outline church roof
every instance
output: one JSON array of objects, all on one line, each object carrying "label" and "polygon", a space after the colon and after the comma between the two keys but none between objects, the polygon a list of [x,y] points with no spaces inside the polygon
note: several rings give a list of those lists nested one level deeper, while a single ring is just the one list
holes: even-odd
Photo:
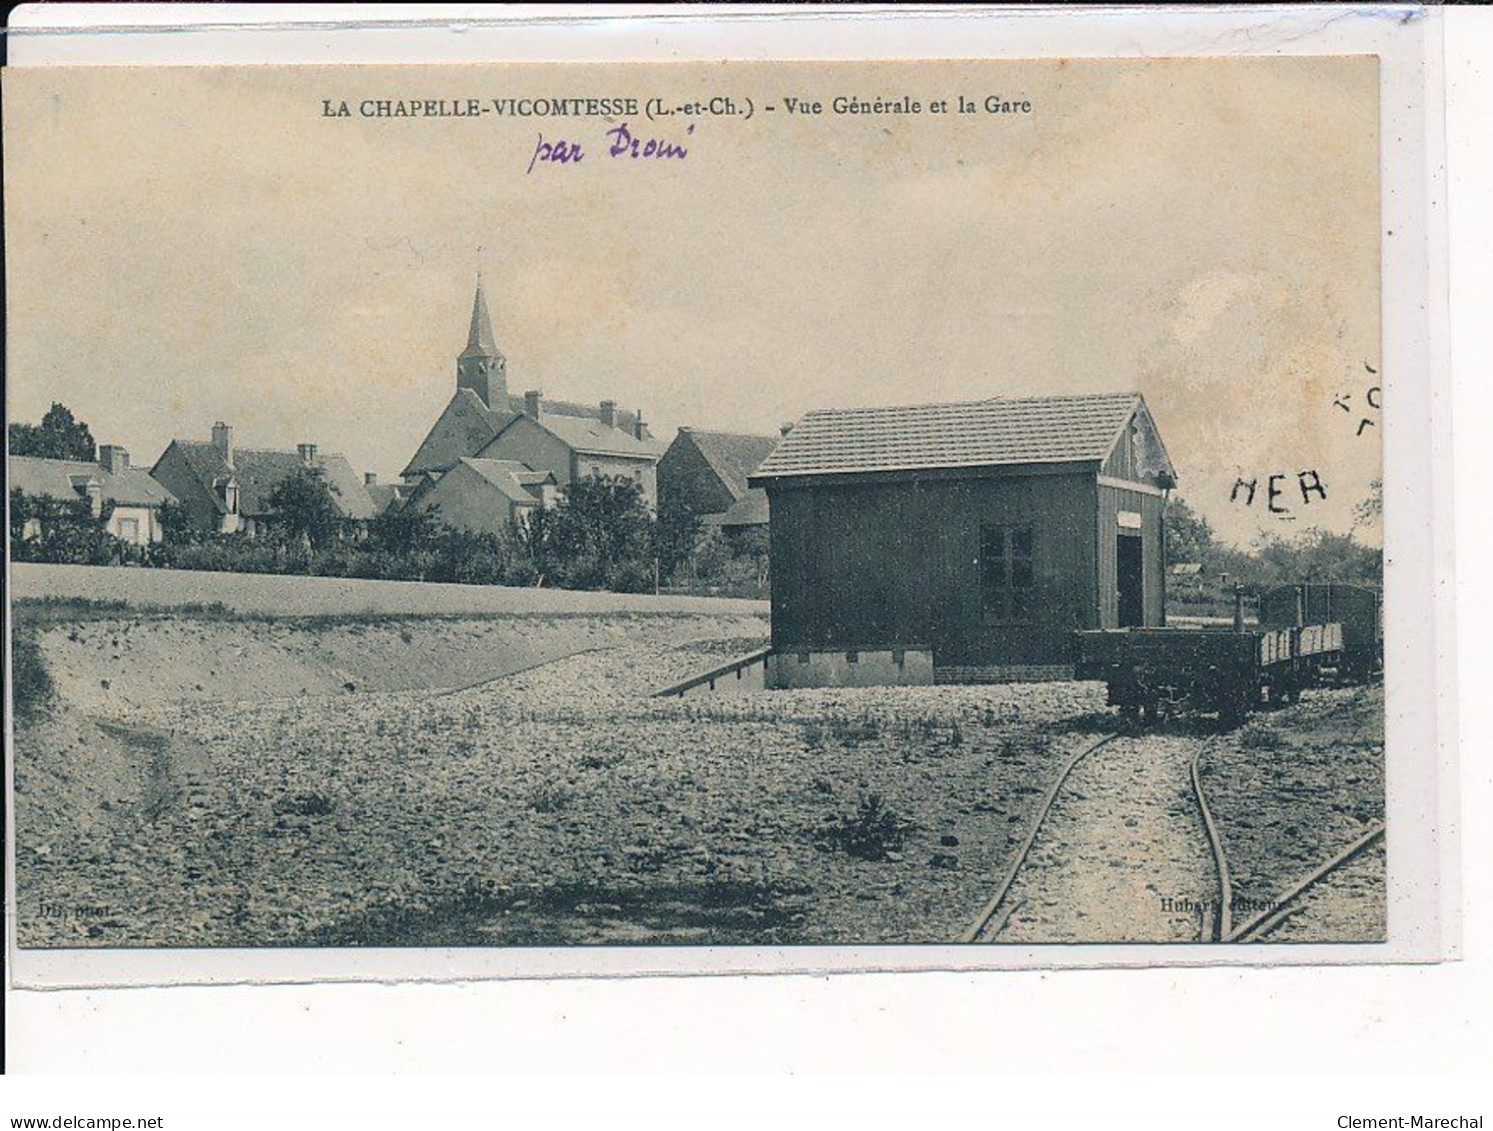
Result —
[{"label": "church roof", "polygon": [[[490,406],[474,389],[459,387],[401,474],[405,479],[413,479],[430,472],[446,472],[463,458],[476,457],[504,427],[525,411],[525,396],[492,390]],[[502,357],[496,343],[483,287],[479,277],[474,297],[467,344],[459,359]],[[600,420],[601,405],[559,400],[541,399],[541,414],[548,417]],[[617,410],[617,428],[633,437],[640,428],[640,412]],[[653,440],[645,424],[641,426],[644,447],[651,446]]]},{"label": "church roof", "polygon": [[473,357],[490,357],[497,356],[498,352],[482,285],[479,278],[475,293],[467,346],[460,356],[464,358]]},{"label": "church roof", "polygon": [[407,479],[431,471],[444,471],[455,465],[462,457],[474,456],[493,439],[513,417],[514,413],[490,410],[471,389],[459,387],[402,473]]}]

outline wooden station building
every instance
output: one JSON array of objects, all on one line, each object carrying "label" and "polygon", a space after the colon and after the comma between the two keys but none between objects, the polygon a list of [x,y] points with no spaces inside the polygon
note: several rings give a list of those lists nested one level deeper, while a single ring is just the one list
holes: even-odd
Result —
[{"label": "wooden station building", "polygon": [[1163,509],[1177,476],[1143,399],[1137,392],[809,412],[748,480],[766,491],[770,504],[772,643],[767,682],[776,687],[1072,678],[1071,635],[1075,630],[1164,624]]}]

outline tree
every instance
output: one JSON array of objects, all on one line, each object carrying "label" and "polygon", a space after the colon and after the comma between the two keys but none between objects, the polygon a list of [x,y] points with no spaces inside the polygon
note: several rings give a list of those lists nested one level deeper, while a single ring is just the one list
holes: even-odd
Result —
[{"label": "tree", "polygon": [[514,544],[527,563],[527,583],[539,588],[544,585],[553,569],[551,532],[555,524],[555,512],[541,507],[532,509],[522,520],[514,523],[512,532]]},{"label": "tree", "polygon": [[11,423],[8,428],[9,454],[49,459],[93,462],[97,455],[96,445],[90,429],[86,424],[75,419],[71,411],[60,403],[54,402],[38,426],[20,422]]},{"label": "tree", "polygon": [[168,500],[161,504],[158,514],[158,518],[161,528],[163,547],[172,547],[198,544],[202,539],[202,531],[194,521],[189,507],[184,503]]},{"label": "tree", "polygon": [[113,503],[106,500],[99,515],[95,517],[89,500],[84,498],[63,500],[41,495],[29,495],[15,488],[10,491],[9,531],[12,560],[75,564],[105,565],[117,562],[121,555],[121,544],[107,532],[107,524],[114,508]]},{"label": "tree", "polygon": [[595,475],[573,481],[563,490],[561,502],[550,520],[544,551],[560,583],[568,587],[636,592],[653,588],[652,519],[643,500],[640,484],[630,478]]},{"label": "tree", "polygon": [[285,541],[303,544],[313,550],[324,548],[341,534],[344,520],[334,497],[334,489],[327,481],[322,468],[314,467],[301,467],[279,483],[267,500],[274,515],[278,530]]},{"label": "tree", "polygon": [[1210,524],[1181,497],[1173,496],[1167,500],[1164,517],[1165,535],[1165,560],[1169,563],[1207,563],[1214,546],[1214,535]]},{"label": "tree", "polygon": [[369,549],[406,554],[429,548],[436,540],[440,530],[439,505],[426,509],[407,507],[396,510],[387,510],[375,517],[369,524]]},{"label": "tree", "polygon": [[1260,562],[1260,583],[1263,587],[1310,582],[1342,582],[1379,585],[1382,579],[1382,556],[1380,550],[1355,541],[1351,534],[1337,534],[1318,528],[1310,528],[1289,539],[1272,534],[1256,543],[1254,555]]},{"label": "tree", "polygon": [[653,553],[658,563],[660,574],[669,578],[681,564],[688,560],[698,543],[703,523],[688,505],[676,499],[670,499],[661,505],[653,526]]},{"label": "tree", "polygon": [[770,573],[770,537],[768,531],[762,528],[751,528],[743,531],[733,539],[733,550],[738,558],[750,560],[755,564],[757,589],[760,596],[767,596]]}]

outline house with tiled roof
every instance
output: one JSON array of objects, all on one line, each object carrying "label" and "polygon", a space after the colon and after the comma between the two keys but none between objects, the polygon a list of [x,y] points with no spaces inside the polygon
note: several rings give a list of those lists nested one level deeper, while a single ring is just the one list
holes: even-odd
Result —
[{"label": "house with tiled roof", "polygon": [[[128,451],[119,445],[101,445],[97,463],[10,455],[7,462],[7,486],[28,496],[64,502],[88,501],[91,514],[97,518],[109,511],[105,528],[110,535],[125,543],[142,546],[161,541],[163,534],[160,519],[161,505],[176,502],[175,496],[147,470],[131,465]],[[32,518],[21,536],[33,537],[40,532]]]},{"label": "house with tiled roof", "polygon": [[657,472],[660,507],[685,508],[701,518],[706,527],[718,527],[729,533],[752,529],[766,529],[768,518],[767,496],[762,489],[748,486],[747,479],[777,447],[780,437],[732,433],[682,427],[662,457]]},{"label": "house with tiled roof", "polygon": [[270,500],[278,487],[290,477],[306,469],[319,469],[343,518],[365,522],[375,515],[374,505],[365,484],[342,454],[321,451],[315,443],[301,443],[295,450],[244,448],[235,445],[233,428],[221,420],[213,425],[210,441],[173,440],[151,470],[152,476],[171,490],[185,508],[194,527],[208,533],[257,535],[275,515]]},{"label": "house with tiled roof", "polygon": [[578,479],[596,475],[627,478],[636,481],[648,507],[656,506],[657,492],[656,467],[664,451],[661,443],[622,428],[618,419],[605,404],[600,419],[545,412],[540,392],[532,391],[525,394],[524,411],[510,421],[478,454],[481,459],[514,461],[536,471],[550,472],[560,489]]},{"label": "house with tiled roof", "polygon": [[559,489],[553,474],[547,471],[537,471],[520,462],[510,460],[464,457],[443,476],[426,478],[403,505],[410,511],[433,513],[442,524],[473,533],[500,533],[512,523],[522,523],[537,509],[554,507]]},{"label": "house with tiled roof", "polygon": [[[479,278],[473,302],[467,343],[457,360],[457,389],[401,474],[411,484],[429,476],[439,477],[465,457],[477,457],[515,417],[525,412],[525,397],[508,392],[507,360],[496,344],[483,286]],[[639,412],[619,410],[613,401],[604,400],[590,404],[541,397],[540,410],[547,416],[604,421],[644,442],[653,439]]]},{"label": "house with tiled roof", "polygon": [[372,505],[373,512],[375,516],[398,511],[408,499],[412,489],[410,485],[402,482],[387,484],[380,484],[376,473],[370,471],[364,473],[364,485]]},{"label": "house with tiled roof", "polygon": [[769,497],[773,655],[768,676],[774,686],[1071,678],[1071,634],[1080,629],[1162,625],[1165,617],[1163,508],[1177,475],[1143,397],[1137,393],[1108,393],[811,412],[798,422],[747,481]]}]

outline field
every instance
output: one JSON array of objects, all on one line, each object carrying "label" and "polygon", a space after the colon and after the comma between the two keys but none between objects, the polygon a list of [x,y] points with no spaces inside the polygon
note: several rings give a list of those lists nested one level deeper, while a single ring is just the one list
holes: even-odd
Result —
[{"label": "field", "polygon": [[13,594],[27,600],[118,602],[137,608],[218,607],[231,612],[277,618],[320,616],[433,616],[582,615],[607,616],[618,613],[692,613],[767,616],[766,601],[679,596],[662,597],[563,590],[320,577],[22,563],[10,563]]},{"label": "field", "polygon": [[[47,716],[17,729],[15,760],[18,935],[22,946],[160,946],[918,943],[956,941],[1012,860],[1059,765],[1114,726],[1098,683],[827,690],[652,699],[653,689],[766,643],[767,619],[748,602],[680,609],[664,602],[611,612],[271,617],[225,608],[25,603],[17,609],[56,687]],[[1023,903],[1004,941],[1196,938],[1190,916],[1158,913],[1160,896],[1205,898],[1205,847],[1185,803],[1186,766],[1197,741],[1177,732],[1129,741],[1076,776],[1018,887]],[[1248,895],[1265,896],[1383,810],[1377,693],[1326,691],[1214,742],[1205,772]],[[1349,898],[1352,937],[1374,937],[1377,912]],[[1309,915],[1286,928],[1310,937]]]}]

